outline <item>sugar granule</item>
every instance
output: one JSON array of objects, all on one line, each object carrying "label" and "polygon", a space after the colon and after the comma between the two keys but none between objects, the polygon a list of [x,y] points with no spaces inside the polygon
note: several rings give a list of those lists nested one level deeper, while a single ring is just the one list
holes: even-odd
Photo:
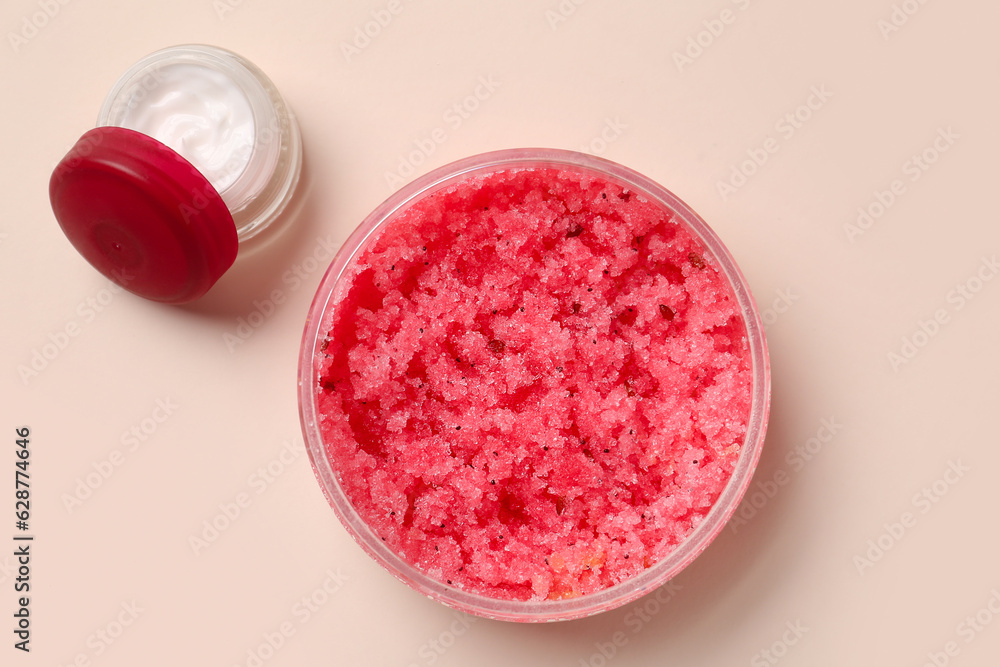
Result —
[{"label": "sugar granule", "polygon": [[443,583],[491,597],[526,600],[559,599],[593,593],[634,576],[672,551],[704,519],[732,474],[747,430],[752,381],[746,327],[728,282],[694,234],[661,205],[606,179],[573,170],[521,169],[470,178],[417,201],[392,221],[356,260],[324,322],[326,337],[317,360],[317,402],[326,455],[359,516],[402,558]]}]

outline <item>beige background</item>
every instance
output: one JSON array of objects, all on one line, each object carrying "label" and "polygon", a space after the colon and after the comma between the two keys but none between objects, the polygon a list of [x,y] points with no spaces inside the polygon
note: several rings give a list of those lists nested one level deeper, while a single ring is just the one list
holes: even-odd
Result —
[{"label": "beige background", "polygon": [[[172,0],[167,2],[5,0],[0,11],[0,189],[0,272],[3,348],[0,385],[0,662],[4,665],[505,665],[925,665],[994,665],[1000,650],[1000,560],[997,410],[1000,280],[992,281],[1000,240],[996,209],[1000,5],[987,1],[850,0],[834,3],[757,0],[686,2],[402,0],[390,21],[356,54],[343,51],[389,1]],[[733,525],[680,577],[669,603],[645,600],[588,620],[544,626],[463,621],[453,612],[409,590],[367,558],[335,520],[302,453],[296,394],[296,359],[306,312],[331,252],[392,189],[386,172],[417,173],[481,151],[518,146],[583,147],[649,175],[682,197],[717,230],[743,268],[768,323],[774,387],[772,418],[754,492]],[[239,261],[208,297],[187,308],[166,307],[114,292],[72,249],[55,224],[46,198],[49,172],[78,136],[92,125],[106,91],[135,60],[159,48],[185,42],[208,42],[245,54],[272,77],[298,115],[306,147],[306,174],[292,223]],[[32,653],[13,650],[14,429],[32,428]],[[734,193],[720,194],[719,185],[762,149],[769,158]],[[68,326],[76,332],[35,377],[20,372]],[[861,208],[877,207],[896,179],[895,201],[866,229],[848,233]],[[269,315],[245,342],[228,346],[226,337],[259,307]],[[491,82],[459,125],[445,114],[476,91],[482,79]],[[67,508],[67,498],[110,465],[112,472],[79,503]],[[430,157],[409,154],[438,127],[446,133]],[[226,528],[197,550],[190,543],[213,521]],[[926,170],[912,160],[927,151]]]}]

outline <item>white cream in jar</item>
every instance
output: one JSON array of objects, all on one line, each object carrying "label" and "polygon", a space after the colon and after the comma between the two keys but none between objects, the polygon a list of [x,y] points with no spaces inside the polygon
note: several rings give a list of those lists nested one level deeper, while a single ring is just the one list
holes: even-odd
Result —
[{"label": "white cream in jar", "polygon": [[254,115],[248,99],[229,77],[218,71],[201,65],[187,64],[172,64],[153,71],[155,86],[141,96],[134,96],[120,120],[120,126],[144,133],[171,147],[195,166],[220,193],[230,187],[245,170],[250,160],[255,140]]}]

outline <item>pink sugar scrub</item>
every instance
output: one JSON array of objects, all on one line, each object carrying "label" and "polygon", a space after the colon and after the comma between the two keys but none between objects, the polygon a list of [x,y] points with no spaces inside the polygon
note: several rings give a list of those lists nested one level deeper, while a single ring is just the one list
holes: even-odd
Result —
[{"label": "pink sugar scrub", "polygon": [[471,176],[415,201],[381,229],[345,271],[339,293],[322,314],[312,387],[324,452],[343,490],[361,519],[389,548],[414,567],[450,587],[497,599],[538,601],[586,596],[633,578],[672,552],[706,517],[732,475],[746,438],[754,378],[744,316],[727,279],[701,241],[663,205],[595,173],[553,168],[521,168]]}]

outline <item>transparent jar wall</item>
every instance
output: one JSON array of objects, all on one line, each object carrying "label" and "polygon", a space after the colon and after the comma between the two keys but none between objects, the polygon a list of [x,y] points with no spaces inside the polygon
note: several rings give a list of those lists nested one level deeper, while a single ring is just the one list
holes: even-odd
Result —
[{"label": "transparent jar wall", "polygon": [[259,234],[281,214],[292,197],[301,172],[302,150],[299,130],[293,114],[270,79],[251,62],[229,51],[205,45],[185,45],[164,49],[142,59],[120,78],[108,94],[99,113],[97,125],[128,127],[135,109],[167,91],[161,90],[171,78],[167,73],[176,72],[182,67],[204,68],[234,87],[244,98],[253,118],[253,135],[248,156],[239,156],[223,167],[230,172],[216,176],[216,182],[226,183],[219,193],[233,216],[239,240],[243,242]]}]

